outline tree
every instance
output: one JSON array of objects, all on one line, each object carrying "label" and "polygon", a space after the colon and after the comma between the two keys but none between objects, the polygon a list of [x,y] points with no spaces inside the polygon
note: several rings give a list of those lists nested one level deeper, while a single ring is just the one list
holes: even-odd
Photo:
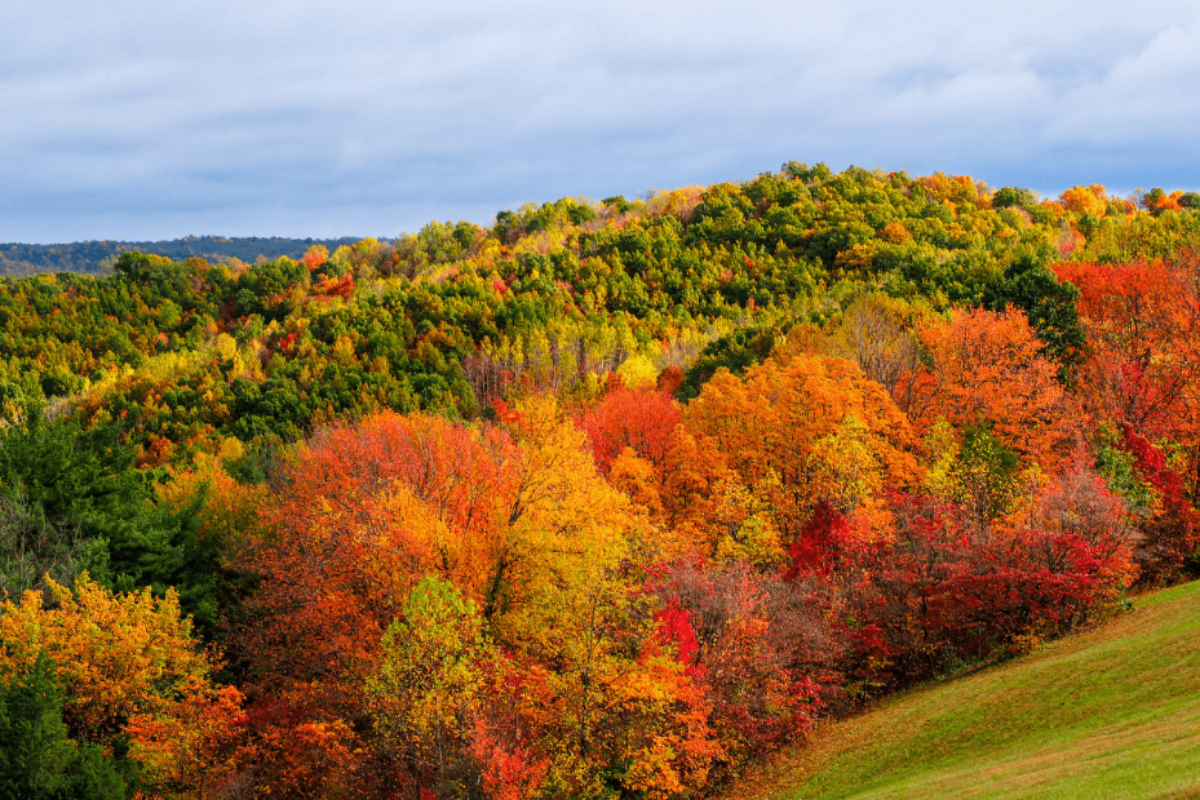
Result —
[{"label": "tree", "polygon": [[213,662],[196,647],[189,621],[181,617],[177,598],[172,591],[159,600],[148,592],[116,596],[91,581],[85,573],[78,578],[74,592],[48,579],[56,607],[45,608],[41,592],[26,592],[19,605],[7,600],[0,607],[0,680],[19,681],[38,669],[44,654],[53,659],[55,679],[64,689],[63,715],[71,735],[106,747],[128,739],[130,758],[142,765],[144,783],[151,789],[196,789],[226,769],[221,743],[232,736],[240,716],[241,694],[231,687],[219,688],[212,683]]},{"label": "tree", "polygon": [[783,580],[778,573],[762,573],[747,562],[732,561],[710,566],[691,556],[665,564],[653,587],[663,607],[658,614],[660,639],[673,644],[676,655],[696,683],[704,687],[711,709],[708,716],[722,750],[722,765],[729,769],[812,727],[828,686],[823,685],[840,656],[838,643],[827,636],[831,597],[805,581]]},{"label": "tree", "polygon": [[909,304],[881,294],[873,294],[858,299],[845,311],[840,326],[833,336],[831,347],[833,353],[857,362],[864,375],[880,384],[890,393],[894,393],[902,378],[916,368],[919,356],[920,342],[914,330],[921,315],[919,310]]},{"label": "tree", "polygon": [[1080,216],[1090,214],[1101,219],[1107,211],[1107,199],[1105,187],[1094,184],[1088,187],[1076,186],[1066,190],[1061,194],[1059,200],[1065,206],[1067,210]]},{"label": "tree", "polygon": [[607,473],[612,462],[625,448],[631,448],[636,455],[649,461],[657,471],[662,472],[665,468],[676,426],[682,422],[682,414],[678,403],[666,393],[648,389],[634,390],[620,388],[607,394],[602,401],[582,415],[579,422],[580,426],[588,435],[600,471]]},{"label": "tree", "polygon": [[1060,365],[1059,377],[1069,383],[1074,370],[1085,357],[1086,337],[1080,323],[1077,305],[1080,291],[1068,281],[1059,279],[1041,260],[1029,255],[1021,255],[1006,267],[1002,278],[989,283],[984,295],[983,306],[1001,314],[1010,306],[1023,310],[1036,331],[1038,338],[1045,344],[1044,355]]},{"label": "tree", "polygon": [[1195,395],[1200,382],[1200,288],[1195,278],[1195,255],[1182,254],[1170,260],[1106,265],[1064,263],[1055,266],[1059,277],[1080,287],[1079,311],[1089,342],[1089,357],[1080,374],[1080,394],[1093,416],[1116,425],[1128,424],[1144,435],[1193,442],[1197,428]]},{"label": "tree", "polygon": [[1057,366],[1043,355],[1044,348],[1022,311],[1011,307],[1001,313],[981,309],[952,311],[947,322],[929,327],[921,333],[931,366],[920,368],[900,390],[914,397],[910,414],[920,430],[928,432],[937,421],[943,419],[960,429],[983,424],[1002,445],[1051,472],[1069,449],[1076,434],[1077,415],[1073,412],[1071,400],[1056,379]]},{"label": "tree", "polygon": [[81,570],[93,569],[105,574],[110,566],[110,543],[130,538],[142,518],[147,495],[141,478],[132,471],[132,455],[115,441],[114,431],[101,428],[85,432],[76,419],[47,419],[41,406],[26,407],[23,422],[0,430],[0,523],[7,535],[0,538],[0,588],[18,597],[27,589],[41,586],[44,574],[69,584]]},{"label": "tree", "polygon": [[1027,518],[1002,530],[965,524],[961,508],[937,499],[896,494],[890,499],[894,526],[890,536],[871,541],[844,538],[838,553],[838,580],[846,588],[844,633],[852,653],[846,664],[850,678],[875,683],[903,684],[930,677],[956,661],[976,661],[1000,653],[1018,651],[1045,636],[1057,634],[1086,619],[1092,611],[1115,598],[1132,581],[1131,539],[1123,505],[1110,496],[1093,472],[1075,469],[1042,491]]},{"label": "tree", "polygon": [[63,694],[55,679],[55,665],[43,651],[25,675],[13,675],[6,681],[0,680],[0,798],[7,800],[122,800],[126,797],[125,784],[113,763],[103,757],[100,747],[94,744],[79,745],[71,739],[62,718]]},{"label": "tree", "polygon": [[751,491],[762,490],[772,510],[773,522],[788,543],[795,540],[818,502],[825,501],[847,513],[856,509],[868,514],[886,486],[904,486],[917,479],[919,471],[913,452],[916,444],[907,420],[881,386],[865,377],[855,363],[838,358],[800,354],[780,363],[772,358],[749,371],[743,381],[725,371],[718,372],[686,410],[685,419],[689,434],[712,443]]},{"label": "tree", "polygon": [[503,669],[497,649],[485,638],[478,606],[445,581],[429,575],[416,585],[410,594],[402,615],[391,624],[382,639],[382,656],[376,673],[368,680],[367,695],[377,734],[405,764],[413,785],[446,793],[452,785],[463,793],[476,777],[469,747],[481,716],[487,673]]}]

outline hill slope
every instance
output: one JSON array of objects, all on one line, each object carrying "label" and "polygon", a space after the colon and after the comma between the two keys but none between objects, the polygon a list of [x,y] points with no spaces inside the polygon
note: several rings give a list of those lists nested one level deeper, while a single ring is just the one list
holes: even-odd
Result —
[{"label": "hill slope", "polygon": [[819,800],[823,798],[1171,798],[1200,797],[1200,581],[1138,599],[1137,610],[1095,630],[1056,643],[1032,655],[1001,666],[898,696],[870,713],[820,730],[812,747],[775,763],[772,774],[758,774],[739,786],[727,797]]},{"label": "hill slope", "polygon": [[0,276],[25,276],[45,273],[74,272],[85,274],[103,274],[111,268],[111,263],[123,253],[132,252],[150,253],[181,261],[191,258],[202,258],[215,263],[223,263],[235,258],[251,264],[261,257],[276,259],[283,255],[297,260],[314,244],[325,245],[331,252],[344,245],[351,245],[359,241],[359,237],[345,237],[337,239],[295,239],[275,237],[249,237],[189,236],[177,240],[132,242],[114,241],[90,241],[47,245],[8,243],[0,243]]}]

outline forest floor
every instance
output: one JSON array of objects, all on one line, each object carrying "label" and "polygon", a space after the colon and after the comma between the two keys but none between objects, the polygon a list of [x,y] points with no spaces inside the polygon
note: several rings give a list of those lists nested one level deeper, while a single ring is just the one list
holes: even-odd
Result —
[{"label": "forest floor", "polygon": [[825,723],[810,736],[809,744],[785,752],[745,776],[723,796],[724,800],[823,800],[859,798],[1200,798],[1200,585],[1199,581],[1135,598],[1133,610],[1103,624],[1049,644],[1027,655],[989,668],[928,684],[890,698],[860,716]]}]

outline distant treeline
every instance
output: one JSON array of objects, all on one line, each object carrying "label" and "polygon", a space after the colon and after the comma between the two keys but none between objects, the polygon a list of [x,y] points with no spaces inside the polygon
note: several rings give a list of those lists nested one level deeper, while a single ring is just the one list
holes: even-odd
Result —
[{"label": "distant treeline", "polygon": [[284,255],[298,260],[314,243],[324,245],[332,252],[340,246],[356,243],[362,237],[346,237],[335,239],[299,239],[275,237],[247,237],[189,236],[181,239],[154,242],[92,241],[45,245],[10,243],[0,244],[0,276],[24,276],[42,273],[70,272],[92,274],[107,272],[120,254],[128,252],[141,252],[159,255],[178,261],[196,257],[212,262],[228,262],[235,258],[252,264],[261,256],[271,261]]}]

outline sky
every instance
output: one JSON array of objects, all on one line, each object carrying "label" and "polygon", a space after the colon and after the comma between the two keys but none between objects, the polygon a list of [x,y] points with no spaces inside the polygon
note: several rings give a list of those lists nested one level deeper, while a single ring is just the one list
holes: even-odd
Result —
[{"label": "sky", "polygon": [[655,189],[750,179],[790,161],[924,173],[970,174],[994,187],[1017,186],[1052,196],[1072,185],[1100,183],[1125,196],[1137,188],[1200,189],[1200,4],[1193,0],[888,1],[620,0],[586,3],[454,0],[203,0],[5,0],[0,12],[0,241],[31,243],[169,239],[192,235],[326,237],[400,235],[436,219],[490,224],[497,211],[565,197],[638,196]]}]

